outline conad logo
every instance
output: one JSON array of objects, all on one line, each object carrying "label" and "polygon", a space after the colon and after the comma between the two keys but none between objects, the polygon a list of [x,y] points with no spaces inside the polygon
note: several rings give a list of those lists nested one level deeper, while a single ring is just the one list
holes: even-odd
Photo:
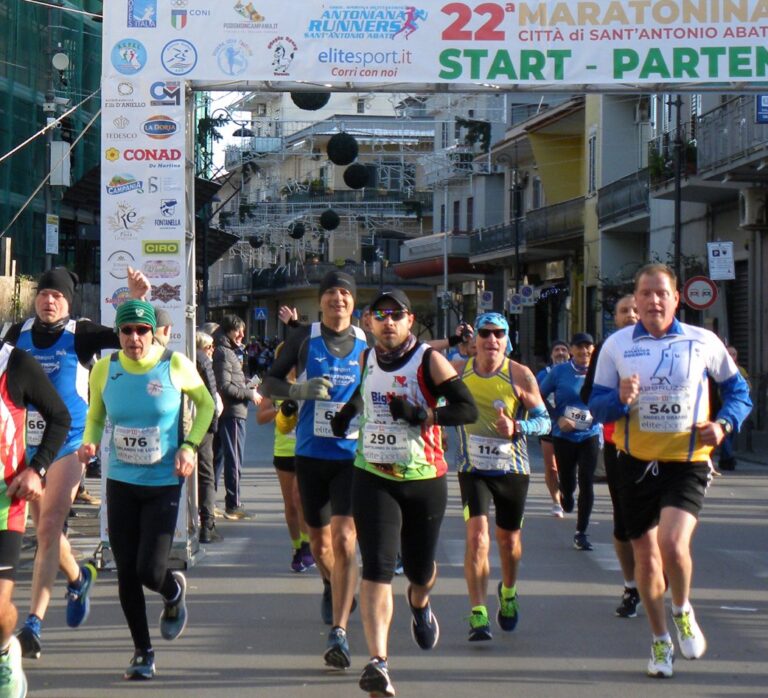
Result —
[{"label": "conad logo", "polygon": [[144,255],[176,255],[180,253],[180,245],[179,241],[169,240],[146,240],[142,242],[142,250]]},{"label": "conad logo", "polygon": [[141,148],[135,149],[126,149],[123,154],[123,158],[127,161],[174,161],[179,160],[182,156],[180,149],[167,149],[163,148],[157,149]]}]

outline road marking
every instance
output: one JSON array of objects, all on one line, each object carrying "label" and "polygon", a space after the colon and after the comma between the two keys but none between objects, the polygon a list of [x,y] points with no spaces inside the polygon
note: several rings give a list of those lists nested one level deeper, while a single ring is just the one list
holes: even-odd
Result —
[{"label": "road marking", "polygon": [[757,608],[740,607],[732,606],[721,606],[720,609],[722,610],[738,612],[753,613],[759,612]]}]

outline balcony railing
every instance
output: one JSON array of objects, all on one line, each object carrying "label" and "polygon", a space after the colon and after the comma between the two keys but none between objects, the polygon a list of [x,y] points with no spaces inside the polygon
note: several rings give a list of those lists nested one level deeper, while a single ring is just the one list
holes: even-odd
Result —
[{"label": "balcony railing", "polygon": [[584,225],[584,197],[578,197],[570,200],[528,212],[525,219],[526,241],[528,247],[539,244],[544,244],[583,235]]},{"label": "balcony railing", "polygon": [[353,276],[358,285],[392,285],[398,283],[399,279],[390,266],[382,267],[380,262],[367,263],[363,262],[350,262],[340,266],[330,263],[307,263],[303,264],[291,263],[272,269],[265,269],[254,272],[253,277],[253,290],[259,290],[297,286],[309,286],[318,285],[325,275],[330,271],[343,271]]},{"label": "balcony railing", "polygon": [[725,104],[701,116],[699,120],[697,137],[698,149],[698,165],[700,173],[725,167],[739,160],[748,158],[758,151],[764,151],[768,145],[768,124],[755,124],[755,101],[759,96],[754,95],[734,97]]},{"label": "balcony railing", "polygon": [[615,181],[601,188],[598,193],[598,216],[600,225],[610,224],[650,211],[649,170],[646,168]]},{"label": "balcony railing", "polygon": [[523,217],[519,222],[517,232],[514,222],[483,229],[471,236],[470,251],[471,256],[474,256],[503,251],[510,253],[515,249],[515,236],[518,236],[518,244],[523,247],[526,243],[526,221]]},{"label": "balcony railing", "polygon": [[[648,164],[650,185],[656,187],[663,186],[675,177],[675,148],[678,142],[678,129],[673,129],[652,139],[648,144]],[[694,139],[692,134],[697,134],[698,130],[690,123],[682,125],[679,132],[681,171],[684,176],[696,175],[698,171],[698,138]]]}]

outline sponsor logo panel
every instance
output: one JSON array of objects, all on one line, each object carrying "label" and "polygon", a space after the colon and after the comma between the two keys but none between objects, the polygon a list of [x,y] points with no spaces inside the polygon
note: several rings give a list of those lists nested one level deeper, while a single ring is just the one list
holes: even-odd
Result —
[{"label": "sponsor logo panel", "polygon": [[151,138],[161,140],[169,138],[178,132],[178,126],[177,122],[167,115],[153,115],[142,124],[142,131]]},{"label": "sponsor logo panel", "polygon": [[183,39],[176,39],[167,43],[162,50],[161,55],[161,62],[166,71],[171,74],[179,76],[188,74],[196,67],[198,57],[196,47],[190,42]]},{"label": "sponsor logo panel", "polygon": [[272,56],[271,66],[274,76],[286,76],[290,75],[290,69],[298,49],[297,45],[289,36],[277,36],[267,44]]},{"label": "sponsor logo panel", "polygon": [[179,255],[181,252],[181,242],[177,240],[142,240],[142,254],[145,256],[158,256]]},{"label": "sponsor logo panel", "polygon": [[136,239],[144,227],[145,218],[139,214],[138,210],[128,202],[122,201],[117,204],[114,214],[107,216],[107,225],[117,240],[125,240]]},{"label": "sponsor logo panel", "polygon": [[236,39],[229,39],[218,44],[213,52],[219,69],[222,73],[228,76],[239,76],[247,70],[249,63],[249,59],[252,55],[252,51],[250,47],[246,42]]},{"label": "sponsor logo panel", "polygon": [[130,38],[126,38],[117,42],[112,49],[111,54],[111,61],[114,68],[120,73],[124,75],[134,75],[140,72],[146,64],[147,60],[147,52],[145,47],[140,41]]},{"label": "sponsor logo panel", "polygon": [[114,278],[122,280],[127,279],[129,266],[133,266],[135,262],[135,257],[129,252],[125,250],[116,250],[109,255],[107,262],[108,273]]},{"label": "sponsor logo panel", "polygon": [[168,259],[159,259],[157,260],[149,260],[144,263],[142,270],[149,279],[172,279],[181,276],[181,265],[179,261]]},{"label": "sponsor logo panel", "polygon": [[112,176],[106,185],[106,192],[110,195],[119,195],[133,191],[139,193],[143,193],[144,189],[144,185],[143,181],[138,179],[131,174],[125,173],[120,173]]},{"label": "sponsor logo panel", "polygon": [[155,28],[157,25],[157,0],[128,0],[127,7],[128,16],[127,17],[127,26],[130,28]]},{"label": "sponsor logo panel", "polygon": [[181,103],[181,83],[178,81],[156,81],[150,87],[150,95],[151,99],[150,104],[153,106],[179,106]]}]

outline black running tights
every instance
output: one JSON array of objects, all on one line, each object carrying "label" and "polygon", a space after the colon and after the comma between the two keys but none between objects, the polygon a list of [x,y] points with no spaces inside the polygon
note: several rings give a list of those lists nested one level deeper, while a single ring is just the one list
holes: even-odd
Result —
[{"label": "black running tights", "polygon": [[178,590],[178,586],[167,567],[177,519],[181,485],[159,486],[147,486],[131,484],[107,479],[107,515],[110,546],[117,566],[119,598],[136,650],[143,652],[151,648],[143,586],[168,598],[173,598]]},{"label": "black running tights", "polygon": [[578,509],[576,530],[584,534],[588,527],[594,502],[594,476],[600,449],[599,436],[596,436],[577,442],[553,436],[553,442],[559,478],[560,491],[563,496],[566,511],[571,512],[573,505],[573,498],[578,478]]}]

